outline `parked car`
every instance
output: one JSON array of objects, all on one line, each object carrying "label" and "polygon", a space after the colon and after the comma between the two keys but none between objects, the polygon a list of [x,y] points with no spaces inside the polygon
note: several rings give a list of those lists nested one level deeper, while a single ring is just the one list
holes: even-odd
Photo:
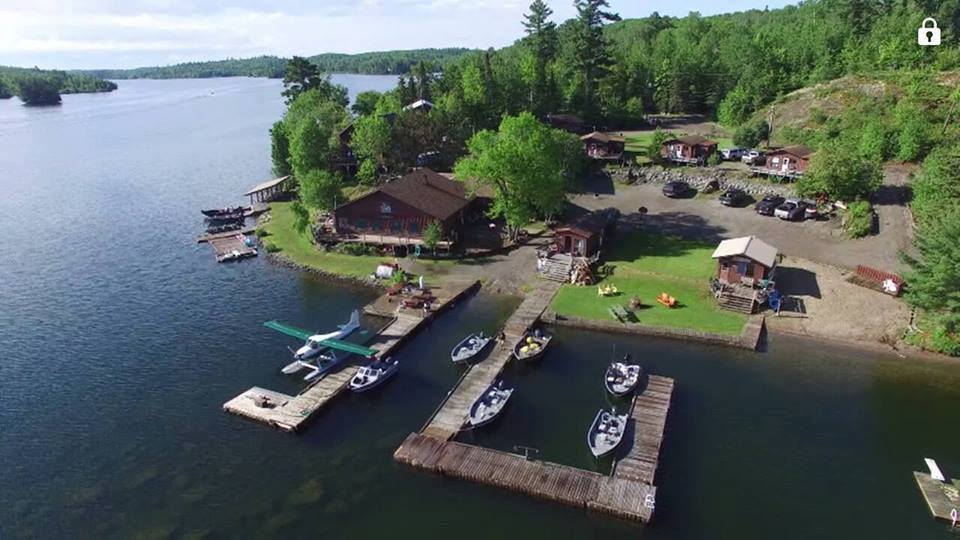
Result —
[{"label": "parked car", "polygon": [[671,198],[677,198],[682,197],[688,194],[690,190],[690,186],[686,182],[680,181],[671,181],[664,185],[663,190],[664,195]]},{"label": "parked car", "polygon": [[777,195],[768,194],[762,200],[756,203],[755,210],[758,214],[768,216],[773,216],[777,207],[778,207],[785,202],[785,198]]},{"label": "parked car", "polygon": [[796,199],[786,199],[785,202],[776,208],[774,215],[780,219],[792,221],[801,221],[805,218],[805,214],[807,206],[803,201]]},{"label": "parked car", "polygon": [[740,206],[746,204],[749,199],[749,195],[743,190],[733,188],[735,189],[729,189],[719,196],[719,200],[722,205],[727,206]]},{"label": "parked car", "polygon": [[741,157],[741,161],[749,165],[758,165],[764,162],[766,157],[764,153],[757,150],[749,150],[745,151]]},{"label": "parked car", "polygon": [[722,149],[720,151],[722,159],[728,161],[735,161],[740,160],[746,151],[746,149],[737,147]]}]

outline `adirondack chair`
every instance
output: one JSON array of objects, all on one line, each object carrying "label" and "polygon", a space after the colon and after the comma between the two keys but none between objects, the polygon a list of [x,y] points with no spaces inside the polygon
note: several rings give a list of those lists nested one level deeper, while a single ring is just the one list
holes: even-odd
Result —
[{"label": "adirondack chair", "polygon": [[665,292],[664,292],[657,296],[657,301],[667,307],[672,308],[676,306],[677,302],[676,298],[669,295]]}]

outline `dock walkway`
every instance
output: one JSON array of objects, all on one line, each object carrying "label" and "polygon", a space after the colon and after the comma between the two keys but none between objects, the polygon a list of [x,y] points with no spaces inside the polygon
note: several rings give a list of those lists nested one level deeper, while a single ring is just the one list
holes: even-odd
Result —
[{"label": "dock walkway", "polygon": [[[346,365],[340,370],[332,372],[294,396],[254,387],[223,404],[225,411],[267,424],[286,431],[297,431],[318,411],[344,390],[359,368],[355,365]],[[463,297],[477,290],[479,283],[474,282],[468,285],[452,286],[433,291],[437,298],[434,309],[426,314],[419,310],[399,311],[390,323],[379,331],[365,346],[377,351],[377,357],[386,357],[418,331],[422,325]]]},{"label": "dock walkway", "polygon": [[914,471],[914,477],[933,518],[953,523],[954,515],[960,514],[960,481],[948,479],[947,483],[936,480],[929,474]]},{"label": "dock walkway", "polygon": [[520,455],[462,443],[431,435],[430,426],[421,433],[411,433],[393,455],[396,461],[445,476],[467,480],[626,519],[647,522],[651,519],[655,508],[656,488],[653,484],[668,410],[674,384],[673,379],[652,375],[644,392],[635,398],[631,411],[633,434],[627,456],[620,460],[611,476],[550,462],[528,459]]},{"label": "dock walkway", "polygon": [[530,292],[511,317],[506,322],[503,331],[507,341],[497,343],[486,359],[470,368],[460,382],[450,393],[423,431],[427,435],[441,439],[450,439],[458,433],[466,421],[471,406],[496,379],[512,356],[513,347],[538,320],[560,287],[559,283],[543,280],[538,280],[536,289]]}]

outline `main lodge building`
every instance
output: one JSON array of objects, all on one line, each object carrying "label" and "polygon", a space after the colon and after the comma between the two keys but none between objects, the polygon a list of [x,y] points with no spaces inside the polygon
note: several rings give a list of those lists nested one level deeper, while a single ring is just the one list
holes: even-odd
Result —
[{"label": "main lodge building", "polygon": [[449,242],[455,241],[460,228],[470,216],[474,198],[468,195],[465,187],[462,183],[427,169],[418,169],[401,178],[384,184],[371,193],[337,207],[333,212],[333,222],[336,234],[343,238],[375,244],[390,245],[414,245],[423,244],[423,234],[426,227],[433,222],[440,223],[441,236]]}]

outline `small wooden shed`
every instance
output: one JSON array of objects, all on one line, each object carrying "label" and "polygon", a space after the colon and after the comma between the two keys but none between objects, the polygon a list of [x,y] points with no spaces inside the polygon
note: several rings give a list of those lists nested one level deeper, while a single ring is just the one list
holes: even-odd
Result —
[{"label": "small wooden shed", "polygon": [[713,253],[712,258],[718,261],[716,278],[722,283],[729,285],[745,285],[751,287],[760,287],[762,280],[772,280],[780,254],[777,249],[754,236],[723,240]]},{"label": "small wooden shed", "polygon": [[803,176],[809,167],[810,159],[814,152],[811,148],[803,145],[796,145],[776,149],[768,152],[763,165],[751,168],[751,172],[772,176],[787,178],[797,178]]},{"label": "small wooden shed", "polygon": [[558,253],[567,253],[577,257],[591,257],[599,252],[616,223],[620,215],[619,211],[613,208],[601,209],[584,215],[570,222],[559,227],[555,231],[555,242]]}]

